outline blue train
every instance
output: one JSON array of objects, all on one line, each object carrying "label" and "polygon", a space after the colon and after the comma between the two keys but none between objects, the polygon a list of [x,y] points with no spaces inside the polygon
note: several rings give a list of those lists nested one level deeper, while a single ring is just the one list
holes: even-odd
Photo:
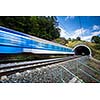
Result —
[{"label": "blue train", "polygon": [[20,32],[10,29],[0,26],[0,54],[7,54],[22,53],[27,53],[42,54],[74,54],[74,52],[71,48],[55,43],[42,39],[36,37]]}]

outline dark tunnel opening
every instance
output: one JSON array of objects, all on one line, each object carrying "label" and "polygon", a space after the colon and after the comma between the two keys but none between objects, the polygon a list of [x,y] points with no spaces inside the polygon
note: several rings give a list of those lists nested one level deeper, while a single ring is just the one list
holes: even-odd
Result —
[{"label": "dark tunnel opening", "polygon": [[87,47],[83,46],[79,46],[75,48],[74,51],[76,55],[90,55],[91,52],[90,51]]}]

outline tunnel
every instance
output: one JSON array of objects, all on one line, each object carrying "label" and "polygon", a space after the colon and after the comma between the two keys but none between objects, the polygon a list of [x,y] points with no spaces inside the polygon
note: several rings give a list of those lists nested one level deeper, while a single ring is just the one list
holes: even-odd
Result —
[{"label": "tunnel", "polygon": [[76,56],[77,55],[87,55],[91,56],[91,50],[88,46],[84,45],[78,45],[76,46],[75,46],[73,50],[74,50]]}]

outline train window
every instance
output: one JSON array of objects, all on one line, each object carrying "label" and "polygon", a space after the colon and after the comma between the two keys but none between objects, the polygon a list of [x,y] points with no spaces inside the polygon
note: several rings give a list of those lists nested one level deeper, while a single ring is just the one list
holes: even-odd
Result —
[{"label": "train window", "polygon": [[57,45],[57,49],[59,52],[59,47]]},{"label": "train window", "polygon": [[52,49],[54,49],[54,46],[52,44]]},{"label": "train window", "polygon": [[54,50],[56,50],[56,46],[54,46]]},{"label": "train window", "polygon": [[66,51],[66,48],[64,48],[64,51]]},{"label": "train window", "polygon": [[45,45],[45,48],[49,47],[46,45],[48,44],[43,44]]},{"label": "train window", "polygon": [[66,51],[67,53],[67,48]]},{"label": "train window", "polygon": [[62,48],[61,46],[61,50],[62,52]]},{"label": "train window", "polygon": [[38,42],[32,40],[31,43],[32,48],[36,48],[36,47],[38,44]]},{"label": "train window", "polygon": [[59,50],[60,52],[60,48],[59,46]]},{"label": "train window", "polygon": [[60,47],[58,47],[59,52],[60,51]]},{"label": "train window", "polygon": [[51,49],[52,49],[52,45],[48,44],[48,48]]},{"label": "train window", "polygon": [[1,30],[0,35],[2,42],[3,43],[5,44],[6,42],[6,45],[10,44],[8,45],[20,46],[22,43],[20,36],[19,38],[18,35],[16,36],[13,34],[9,34],[6,32],[2,32]]},{"label": "train window", "polygon": [[51,45],[51,49],[55,48],[53,47],[55,46]]},{"label": "train window", "polygon": [[55,50],[57,50],[57,46],[55,46]]},{"label": "train window", "polygon": [[54,46],[54,50],[56,50],[56,46]]}]

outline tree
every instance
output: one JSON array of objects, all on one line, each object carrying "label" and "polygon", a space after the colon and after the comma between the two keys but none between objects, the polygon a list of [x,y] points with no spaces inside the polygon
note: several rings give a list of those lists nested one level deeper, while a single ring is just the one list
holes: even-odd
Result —
[{"label": "tree", "polygon": [[80,41],[82,39],[79,37],[77,37],[76,40]]},{"label": "tree", "polygon": [[100,44],[96,44],[93,46],[96,50],[100,50]]},{"label": "tree", "polygon": [[64,37],[59,37],[61,38],[58,38],[54,40],[53,41],[53,42],[58,43],[64,45],[66,45],[68,43],[68,39],[67,41]]},{"label": "tree", "polygon": [[5,27],[13,29],[18,31],[23,32],[27,34],[28,34],[39,37],[45,39],[49,40],[53,40],[60,37],[60,30],[57,26],[58,24],[57,20],[55,16],[46,16],[48,17],[44,16],[0,16],[0,25]]},{"label": "tree", "polygon": [[72,38],[74,39],[71,39],[72,42],[76,41],[76,39]]},{"label": "tree", "polygon": [[0,16],[0,25],[5,27],[13,29],[19,31],[29,34],[29,33],[31,30],[31,24],[32,24],[30,20],[31,16],[26,16],[28,17],[22,16]]},{"label": "tree", "polygon": [[67,41],[69,40],[67,40],[63,37],[61,38],[60,38],[62,42],[63,46],[64,45],[69,42]]},{"label": "tree", "polygon": [[68,38],[68,41],[71,41],[71,38]]},{"label": "tree", "polygon": [[94,36],[91,38],[91,42],[96,43],[100,43],[100,37],[98,36]]}]

